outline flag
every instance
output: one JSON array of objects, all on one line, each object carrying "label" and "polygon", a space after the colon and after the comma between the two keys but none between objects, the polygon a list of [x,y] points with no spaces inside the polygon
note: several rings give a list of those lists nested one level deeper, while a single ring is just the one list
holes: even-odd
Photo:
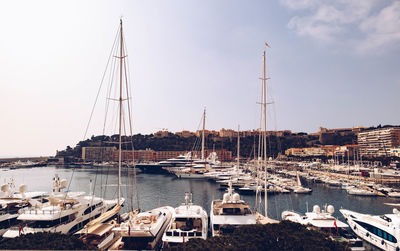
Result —
[{"label": "flag", "polygon": [[270,48],[271,48],[267,42],[265,42],[265,45]]},{"label": "flag", "polygon": [[337,221],[334,221],[334,225],[336,232],[338,229],[336,222]]}]

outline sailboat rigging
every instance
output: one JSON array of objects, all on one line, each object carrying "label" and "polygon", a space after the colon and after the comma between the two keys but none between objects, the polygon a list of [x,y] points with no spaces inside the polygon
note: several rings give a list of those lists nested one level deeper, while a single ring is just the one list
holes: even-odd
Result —
[{"label": "sailboat rigging", "polygon": [[[118,59],[114,61],[115,64],[111,67],[110,80],[110,86],[108,89],[109,95],[111,92],[112,80],[116,80],[114,78],[116,69],[119,70],[118,98],[108,98],[108,100],[118,101],[118,169],[117,192],[118,203],[116,207],[105,214],[101,215],[98,219],[88,223],[83,230],[78,233],[83,235],[82,239],[88,244],[95,248],[102,249],[107,249],[121,237],[119,235],[112,231],[115,227],[119,226],[120,222],[132,215],[136,215],[139,210],[133,210],[133,203],[132,196],[131,197],[131,212],[120,215],[121,206],[125,199],[121,195],[121,188],[122,184],[121,175],[121,171],[123,164],[123,154],[122,156],[123,146],[128,142],[123,142],[123,132],[126,136],[126,129],[123,102],[126,101],[127,105],[128,120],[130,136],[131,152],[134,174],[133,172],[136,191],[137,204],[139,208],[138,191],[136,181],[136,171],[134,163],[134,155],[133,138],[132,125],[131,108],[129,94],[128,76],[126,62],[126,48],[123,33],[123,24],[121,19],[120,22],[120,26],[116,37],[119,38],[119,43],[114,43],[110,57],[113,53],[118,54],[112,57]],[[132,187],[129,183],[128,185],[131,189],[131,195],[133,195]],[[115,65],[118,63],[116,61],[118,61],[119,67]],[[108,111],[108,106],[106,109],[106,114]],[[117,214],[117,218],[113,217]],[[106,123],[104,121],[104,128]],[[129,162],[127,164],[129,167]]]},{"label": "sailboat rigging", "polygon": [[[259,139],[259,151],[258,149],[259,157],[257,163],[257,170],[257,178],[261,173],[258,172],[264,170],[264,208],[265,212],[263,216],[257,212],[256,213],[258,216],[258,221],[265,223],[272,223],[276,222],[275,220],[268,218],[268,200],[267,191],[268,187],[267,180],[268,173],[267,169],[267,148],[266,139],[267,121],[266,117],[267,113],[266,114],[267,108],[267,93],[266,88],[267,90],[266,82],[269,78],[266,77],[266,50],[264,50],[263,55],[263,74],[261,78],[262,82],[262,91],[261,100],[260,104],[262,109],[260,122],[261,126],[261,133]],[[258,198],[258,187],[256,190],[256,207],[258,204],[257,200]],[[267,43],[264,44],[269,47]],[[261,201],[261,196],[259,197],[260,201]],[[259,180],[259,178],[256,179]]]}]

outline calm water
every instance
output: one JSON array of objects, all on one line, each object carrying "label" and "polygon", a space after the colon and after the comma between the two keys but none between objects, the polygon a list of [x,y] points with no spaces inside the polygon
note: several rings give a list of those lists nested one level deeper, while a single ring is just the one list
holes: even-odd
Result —
[{"label": "calm water", "polygon": [[[109,199],[117,197],[117,171],[113,168],[104,167],[100,168],[78,168],[51,167],[27,168],[0,171],[0,185],[13,178],[17,187],[22,184],[26,184],[29,191],[52,191],[52,178],[57,174],[60,178],[69,180],[69,190],[90,192],[90,179],[96,194]],[[400,199],[393,199],[381,197],[363,197],[347,195],[345,191],[339,188],[335,188],[322,184],[308,184],[313,190],[311,195],[287,194],[268,195],[268,213],[270,218],[280,219],[281,212],[288,209],[304,213],[308,207],[311,211],[314,204],[321,207],[326,204],[332,204],[335,208],[334,215],[342,219],[339,209],[343,208],[365,213],[377,214],[392,213],[392,207],[383,203],[400,203]],[[219,190],[219,184],[208,180],[201,180],[179,179],[172,175],[137,173],[140,209],[146,210],[165,205],[176,207],[184,201],[184,192],[193,192],[193,202],[204,207],[208,212],[213,199],[221,199],[224,191]],[[123,197],[128,198],[126,202],[125,211],[131,208],[131,193],[135,194],[133,183],[132,173],[132,169],[122,169],[122,181],[124,185],[121,192]],[[241,195],[242,199],[255,206],[255,195]],[[133,202],[135,209],[137,206],[136,198]],[[263,201],[260,209],[264,212]]]}]

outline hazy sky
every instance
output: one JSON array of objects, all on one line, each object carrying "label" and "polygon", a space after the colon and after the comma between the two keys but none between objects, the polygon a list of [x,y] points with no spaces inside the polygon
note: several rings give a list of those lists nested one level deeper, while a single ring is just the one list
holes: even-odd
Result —
[{"label": "hazy sky", "polygon": [[[383,124],[400,124],[398,115],[400,84],[400,1],[378,0],[335,0],[225,1],[221,0],[139,1],[14,1],[0,1],[0,133],[0,156],[27,156],[50,155],[83,139],[84,132],[119,24],[119,18],[123,17],[130,69],[135,133],[151,133],[167,127],[169,131],[196,130],[201,118],[203,107],[207,107],[207,128],[217,130],[224,128],[252,129],[259,127],[259,109],[256,103],[260,97],[262,58],[265,40],[272,46],[267,51],[267,71],[270,78],[270,95],[276,103],[270,106],[269,129],[288,129],[295,131],[316,132],[319,126],[334,128]],[[98,126],[94,126],[88,136],[99,134]]]}]

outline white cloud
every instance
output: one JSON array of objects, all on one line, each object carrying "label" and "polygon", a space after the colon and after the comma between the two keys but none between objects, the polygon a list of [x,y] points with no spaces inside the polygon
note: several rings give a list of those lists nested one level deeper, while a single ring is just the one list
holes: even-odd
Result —
[{"label": "white cloud", "polygon": [[301,9],[305,9],[312,8],[318,5],[319,0],[281,0],[281,3],[287,7],[291,9],[297,10]]},{"label": "white cloud", "polygon": [[381,10],[378,14],[374,15],[363,21],[360,25],[360,30],[366,34],[366,39],[360,42],[358,49],[361,52],[372,50],[380,49],[381,50],[385,47],[389,47],[394,45],[400,42],[400,2],[395,2]]},{"label": "white cloud", "polygon": [[[400,1],[394,1],[383,2],[376,0],[285,0],[281,0],[282,5],[296,12],[296,16],[292,17],[288,24],[288,28],[294,31],[301,36],[307,36],[312,38],[317,41],[328,44],[344,44],[357,51],[363,53],[367,51],[374,50],[384,51],[396,45],[400,40]],[[386,7],[381,5],[386,3]]]}]

